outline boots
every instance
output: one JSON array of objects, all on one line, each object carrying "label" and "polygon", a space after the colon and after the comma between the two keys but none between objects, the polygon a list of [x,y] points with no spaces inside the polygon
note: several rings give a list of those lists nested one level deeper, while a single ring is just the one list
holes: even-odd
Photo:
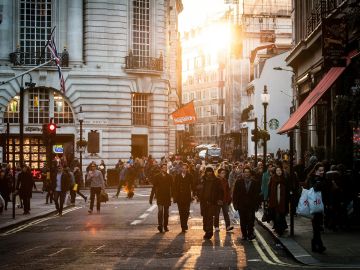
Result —
[{"label": "boots", "polygon": [[311,242],[312,247],[312,251],[314,252],[323,253],[326,249],[323,245],[322,243],[316,243],[313,238]]}]

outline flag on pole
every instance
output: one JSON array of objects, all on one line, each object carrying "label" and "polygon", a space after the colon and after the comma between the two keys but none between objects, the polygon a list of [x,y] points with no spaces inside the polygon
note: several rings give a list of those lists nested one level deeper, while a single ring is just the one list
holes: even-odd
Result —
[{"label": "flag on pole", "polygon": [[54,38],[52,35],[49,41],[48,39],[47,47],[50,52],[52,59],[54,60],[58,70],[60,83],[60,88],[63,93],[65,93],[65,83],[63,75],[61,70],[60,63],[60,58],[58,54]]},{"label": "flag on pole", "polygon": [[196,115],[193,101],[191,101],[172,113],[171,115],[176,125],[185,124],[195,123],[196,121]]}]

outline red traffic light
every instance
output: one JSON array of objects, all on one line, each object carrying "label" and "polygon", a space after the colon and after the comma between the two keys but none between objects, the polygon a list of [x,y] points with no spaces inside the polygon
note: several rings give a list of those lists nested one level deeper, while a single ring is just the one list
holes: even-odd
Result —
[{"label": "red traffic light", "polygon": [[50,131],[54,131],[56,129],[56,125],[52,123],[50,124],[49,124],[48,128]]}]

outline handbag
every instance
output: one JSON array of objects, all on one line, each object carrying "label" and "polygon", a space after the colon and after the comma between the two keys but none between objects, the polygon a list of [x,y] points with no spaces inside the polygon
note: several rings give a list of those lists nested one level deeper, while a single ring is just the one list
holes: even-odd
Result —
[{"label": "handbag", "polygon": [[320,191],[315,191],[314,188],[311,188],[308,193],[308,197],[310,212],[310,214],[321,213],[325,212],[324,211],[324,206],[322,198],[322,195]]},{"label": "handbag", "polygon": [[105,190],[101,190],[100,195],[100,202],[107,202],[109,199],[109,197]]},{"label": "handbag", "polygon": [[74,184],[73,189],[72,190],[76,192],[78,189],[78,184]]},{"label": "handbag", "polygon": [[298,205],[296,209],[296,213],[301,216],[308,217],[310,217],[310,208],[309,204],[308,197],[309,190],[303,188],[302,191],[298,204]]}]

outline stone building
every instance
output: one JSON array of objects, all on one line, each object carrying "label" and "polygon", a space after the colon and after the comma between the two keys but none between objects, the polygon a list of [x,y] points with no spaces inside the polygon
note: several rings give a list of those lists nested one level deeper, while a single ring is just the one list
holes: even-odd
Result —
[{"label": "stone building", "polygon": [[[45,149],[42,138],[42,125],[52,120],[58,125],[55,145],[59,145],[57,154],[70,160],[80,156],[75,147],[80,135],[79,114],[81,108],[84,116],[83,125],[83,140],[88,140],[88,147],[95,148],[95,153],[91,155],[87,152],[83,153],[83,167],[93,160],[98,162],[102,159],[110,166],[114,166],[118,159],[127,160],[130,156],[139,157],[151,155],[157,159],[175,150],[175,128],[169,121],[169,113],[177,106],[179,66],[178,60],[179,48],[177,29],[177,16],[183,9],[181,0],[120,0],[74,0],[70,1],[50,0],[37,1],[21,0],[5,0],[0,3],[2,19],[0,26],[0,81],[5,81],[26,71],[33,67],[50,59],[50,55],[44,47],[51,31],[55,26],[54,35],[57,47],[62,59],[62,72],[65,79],[66,93],[60,91],[58,73],[55,65],[47,65],[30,72],[30,73],[0,86],[0,131],[4,137],[9,124],[8,144],[3,142],[3,160],[14,164],[20,160],[19,141],[20,104],[19,95],[20,87],[24,86],[24,162],[35,169],[43,167],[45,159]],[[87,135],[95,131],[99,141],[89,141]],[[30,74],[35,86],[29,87]]]}]

